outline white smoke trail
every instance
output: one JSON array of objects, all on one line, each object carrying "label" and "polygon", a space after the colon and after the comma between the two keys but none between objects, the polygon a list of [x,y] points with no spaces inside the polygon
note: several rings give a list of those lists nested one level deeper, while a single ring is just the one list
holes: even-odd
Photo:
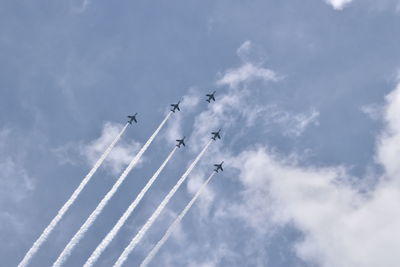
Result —
[{"label": "white smoke trail", "polygon": [[196,194],[170,226],[164,235],[146,257],[141,264],[140,267],[146,267],[152,260],[159,250],[164,244],[168,239],[177,226],[181,221],[186,214],[190,209],[199,196],[210,181],[215,174],[215,172],[213,172],[209,177],[202,185],[196,193]]},{"label": "white smoke trail", "polygon": [[32,246],[26,254],[23,259],[19,264],[18,267],[24,267],[28,265],[31,259],[40,248],[46,240],[58,223],[63,217],[65,213],[69,210],[70,206],[74,203],[77,198],[86,185],[91,179],[94,174],[101,165],[126,130],[129,124],[127,123],[121,131],[105,151],[98,160],[90,171],[82,181],[78,187],[67,201],[58,212],[56,216],[52,220]]},{"label": "white smoke trail", "polygon": [[101,201],[96,208],[90,215],[85,222],[80,228],[76,234],[71,239],[57,259],[53,264],[54,267],[58,267],[63,265],[72,252],[77,243],[82,239],[87,231],[91,226],[101,212],[116,192],[127,176],[140,159],[149,146],[172,114],[170,111],[168,114],[156,130],[133,159],[128,166],[124,171],[110,190]]},{"label": "white smoke trail", "polygon": [[84,267],[88,267],[92,266],[96,262],[103,252],[112,241],[126,221],[132,213],[146,193],[158,177],[166,165],[170,160],[178,148],[176,146],[162,164],[147,183],[135,199],[124,213],[117,222],[112,229],[97,247],[86,262]]},{"label": "white smoke trail", "polygon": [[199,154],[183,175],[181,177],[165,198],[163,200],[145,224],[131,241],[120,256],[114,265],[114,267],[121,267],[128,257],[131,252],[141,240],[145,234],[149,229],[165,207],[187,177],[191,172],[211,144],[212,140],[210,140],[204,148]]}]

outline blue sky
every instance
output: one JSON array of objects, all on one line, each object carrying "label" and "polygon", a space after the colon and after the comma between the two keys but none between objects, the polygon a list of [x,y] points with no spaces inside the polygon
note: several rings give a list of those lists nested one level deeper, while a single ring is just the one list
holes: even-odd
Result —
[{"label": "blue sky", "polygon": [[[0,241],[0,266],[16,266],[36,239],[81,181],[96,160],[126,122],[126,115],[138,112],[139,123],[130,127],[107,160],[31,262],[31,266],[51,266],[64,247],[167,113],[169,104],[183,98],[182,112],[173,115],[144,156],[68,260],[64,266],[81,266],[172,149],[176,138],[187,135],[187,147],[178,151],[122,230],[98,261],[98,266],[110,266],[116,259],[207,141],[210,131],[223,127],[223,140],[213,145],[128,260],[127,265],[138,265],[211,172],[212,164],[225,160],[225,172],[216,175],[198,201],[153,261],[151,266],[187,266],[194,267],[229,266],[357,267],[398,266],[399,236],[400,170],[396,161],[400,155],[400,84],[399,80],[400,4],[398,0],[363,0],[179,1],[173,2],[76,0],[58,1],[15,1],[1,0],[0,5]],[[204,95],[215,90],[217,101],[209,105]]]}]

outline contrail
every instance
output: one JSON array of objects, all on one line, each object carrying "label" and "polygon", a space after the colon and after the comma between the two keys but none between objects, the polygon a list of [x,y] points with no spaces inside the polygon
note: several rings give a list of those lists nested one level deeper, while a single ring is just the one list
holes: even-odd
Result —
[{"label": "contrail", "polygon": [[98,259],[102,253],[112,241],[126,221],[132,213],[146,193],[158,177],[166,165],[170,160],[178,148],[179,147],[175,147],[162,164],[147,183],[135,199],[124,213],[117,222],[112,229],[97,247],[86,262],[84,267],[88,267],[93,266]]},{"label": "contrail", "polygon": [[149,229],[173,196],[180,186],[191,172],[211,144],[212,140],[210,140],[204,148],[199,154],[183,175],[181,177],[165,198],[163,200],[145,224],[131,241],[120,256],[114,265],[114,267],[121,267],[128,257],[131,252],[141,240],[145,234]]},{"label": "contrail", "polygon": [[96,208],[90,215],[85,222],[78,231],[69,242],[57,259],[53,264],[54,267],[62,266],[70,255],[72,251],[76,245],[84,236],[86,232],[90,227],[115,193],[123,182],[129,173],[137,163],[143,154],[147,149],[169,118],[173,112],[169,112],[168,114],[148,140],[137,154],[133,159],[128,166],[124,171],[110,190],[101,201]]},{"label": "contrail", "polygon": [[164,235],[146,257],[141,264],[140,267],[146,267],[152,260],[159,250],[164,244],[168,239],[177,226],[181,221],[186,214],[190,209],[199,196],[210,181],[215,174],[215,172],[213,172],[209,177],[203,184],[192,199],[187,205],[184,209],[174,221],[170,226]]},{"label": "contrail", "polygon": [[93,167],[73,193],[71,196],[58,212],[56,216],[52,220],[32,246],[26,254],[23,259],[19,264],[18,267],[24,267],[28,265],[31,259],[40,248],[46,240],[58,223],[63,217],[65,213],[69,210],[70,206],[74,203],[77,198],[86,185],[91,179],[94,174],[101,165],[126,130],[129,124],[127,123],[121,131],[105,151],[98,160]]}]

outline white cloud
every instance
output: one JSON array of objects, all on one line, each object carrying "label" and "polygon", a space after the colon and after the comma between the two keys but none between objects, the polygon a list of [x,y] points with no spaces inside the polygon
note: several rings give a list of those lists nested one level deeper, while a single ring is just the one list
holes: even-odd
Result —
[{"label": "white cloud", "polygon": [[333,8],[337,10],[341,10],[347,5],[353,1],[354,0],[324,0],[329,4],[330,4]]},{"label": "white cloud", "polygon": [[217,81],[217,85],[222,86],[226,85],[232,88],[237,88],[239,85],[252,82],[257,80],[264,81],[278,81],[282,79],[275,71],[263,67],[264,62],[266,57],[260,47],[256,47],[251,41],[247,40],[237,49],[236,53],[243,63],[240,67],[227,70],[221,78]]},{"label": "white cloud", "polygon": [[[261,146],[256,149],[248,150],[232,161],[240,171],[240,180],[245,188],[244,201],[238,206],[231,205],[231,209],[236,211],[236,216],[240,216],[253,228],[261,234],[271,229],[273,225],[280,226],[291,224],[301,231],[304,236],[295,246],[296,254],[305,261],[325,267],[373,267],[378,266],[393,267],[398,266],[400,245],[398,238],[400,234],[400,214],[396,211],[400,210],[400,168],[398,162],[400,154],[400,96],[400,85],[387,98],[385,113],[386,128],[378,140],[376,160],[384,167],[384,175],[377,177],[378,183],[366,193],[360,193],[363,186],[363,179],[351,177],[342,166],[330,167],[300,166],[294,159],[279,155]],[[220,214],[225,216],[230,213],[225,206]]]},{"label": "white cloud", "polygon": [[224,75],[217,83],[217,85],[228,85],[234,88],[245,82],[248,83],[256,80],[269,81],[278,81],[281,79],[274,71],[255,65],[251,63],[245,63],[240,67],[235,69],[231,69],[227,71]]},{"label": "white cloud", "polygon": [[[62,164],[76,164],[80,163],[82,158],[91,166],[96,162],[101,155],[123,128],[123,125],[109,122],[106,122],[103,126],[101,136],[87,143],[79,142],[75,142],[69,143],[59,148],[52,150]],[[114,174],[114,175],[118,174],[122,171],[123,167],[129,164],[135,154],[140,148],[140,144],[134,140],[128,141],[124,140],[123,138],[118,142],[104,162],[102,167]]]},{"label": "white cloud", "polygon": [[[318,165],[305,164],[301,155],[282,155],[262,145],[255,146],[235,157],[224,151],[218,145],[212,147],[211,154],[223,156],[229,164],[229,168],[240,172],[239,181],[243,188],[238,202],[220,200],[215,208],[213,223],[240,219],[259,236],[266,236],[275,230],[289,225],[301,232],[302,237],[293,243],[293,249],[301,260],[322,267],[374,267],[378,266],[393,267],[398,266],[400,245],[398,238],[400,234],[400,214],[396,211],[400,210],[400,168],[398,162],[400,155],[400,85],[387,97],[385,107],[380,109],[378,118],[384,118],[385,128],[377,140],[376,160],[383,168],[384,172],[372,171],[367,175],[374,176],[374,185],[369,184],[371,177],[353,177],[344,166],[322,167]],[[219,95],[218,100],[206,111],[199,114],[195,120],[193,136],[209,138],[208,131],[220,127],[225,128],[236,122],[238,116],[243,115],[248,118],[247,123],[251,126],[257,123],[263,118],[268,122],[284,125],[284,129],[293,129],[285,134],[300,135],[309,125],[318,124],[319,112],[312,108],[307,112],[293,114],[270,105],[253,105],[247,109],[242,107],[248,104],[250,92],[249,82],[253,81],[254,75],[243,75],[240,68],[228,70],[219,81],[219,85],[229,85],[226,94]],[[205,201],[196,204],[198,215],[202,218],[208,218],[213,215],[207,211],[216,194],[212,190],[203,196]],[[206,257],[201,261],[193,261],[194,264],[217,266],[225,252],[216,252],[213,257]],[[200,171],[188,182],[188,192],[195,191],[205,174]],[[240,53],[244,53],[251,46],[248,42],[242,46]],[[218,237],[218,245],[226,241],[223,237]],[[231,251],[229,245],[226,250]]]},{"label": "white cloud", "polygon": [[[92,166],[96,162],[101,155],[122,129],[123,125],[108,122],[104,124],[101,136],[97,139],[93,141],[88,144],[81,146],[81,152],[87,159]],[[114,147],[112,151],[105,161],[104,164],[106,168],[110,170],[113,174],[117,174],[121,172],[123,167],[129,164],[135,154],[140,148],[140,143],[133,141],[127,142],[121,139],[118,144]]]}]

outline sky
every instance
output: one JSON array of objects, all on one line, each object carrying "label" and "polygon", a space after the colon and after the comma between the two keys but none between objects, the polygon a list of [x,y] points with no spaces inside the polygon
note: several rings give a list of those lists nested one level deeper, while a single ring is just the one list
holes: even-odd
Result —
[{"label": "sky", "polygon": [[[120,232],[100,258],[95,266],[112,266],[127,245],[210,138],[210,132],[222,128],[222,140],[214,142],[196,167],[127,261],[125,266],[138,266],[213,170],[213,164],[224,161],[224,171],[216,175],[149,266],[203,267],[225,266],[290,267],[397,267],[400,260],[400,166],[400,58],[398,47],[400,40],[400,0],[359,0],[145,1],[106,1],[102,0],[30,1],[0,0],[0,266],[16,266],[126,122],[126,116],[138,112],[138,123],[130,126],[105,162],[32,260],[30,266],[51,266],[66,245],[169,111],[169,104],[182,100],[181,111],[173,115],[66,262],[64,266],[82,266],[96,247],[175,146],[175,139],[187,136],[187,146],[178,150]],[[216,91],[216,102],[206,103],[205,94]]]}]

